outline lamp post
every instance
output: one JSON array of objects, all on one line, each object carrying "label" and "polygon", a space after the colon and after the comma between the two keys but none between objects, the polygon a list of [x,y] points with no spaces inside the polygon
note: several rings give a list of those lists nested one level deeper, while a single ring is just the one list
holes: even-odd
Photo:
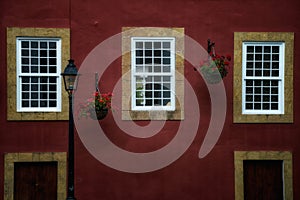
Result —
[{"label": "lamp post", "polygon": [[68,93],[69,101],[69,126],[68,147],[68,181],[67,196],[66,200],[77,200],[74,196],[74,130],[73,109],[73,91],[76,90],[77,84],[77,79],[78,71],[74,63],[74,60],[70,59],[68,64],[63,73],[60,73],[63,77],[65,89]]}]

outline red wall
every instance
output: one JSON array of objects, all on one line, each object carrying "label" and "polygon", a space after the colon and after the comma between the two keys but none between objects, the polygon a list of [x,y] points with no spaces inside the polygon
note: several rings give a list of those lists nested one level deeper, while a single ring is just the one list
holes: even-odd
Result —
[{"label": "red wall", "polygon": [[[89,199],[135,200],[139,199],[150,200],[165,199],[204,199],[208,200],[225,199],[234,199],[234,174],[233,151],[238,150],[288,150],[293,152],[294,199],[300,199],[300,170],[300,160],[299,111],[299,88],[300,82],[297,68],[300,63],[300,42],[298,38],[300,31],[299,11],[300,1],[296,0],[274,1],[269,0],[263,1],[256,0],[236,1],[207,0],[203,1],[198,0],[175,0],[171,1],[163,0],[134,0],[128,1],[116,0],[110,1],[74,0],[70,2],[59,0],[44,1],[30,0],[17,0],[13,1],[3,0],[0,3],[1,30],[0,35],[1,46],[0,53],[1,83],[0,98],[1,113],[0,118],[0,181],[0,200],[3,199],[3,160],[5,152],[67,151],[68,121],[50,122],[14,122],[6,120],[6,27],[71,27],[71,52],[77,66],[81,64],[89,52],[100,43],[111,36],[121,32],[121,28],[126,26],[145,27],[185,27],[185,34],[193,38],[205,47],[208,37],[216,42],[216,48],[219,53],[224,54],[229,53],[233,55],[233,33],[243,31],[276,32],[295,32],[294,73],[294,124],[233,124],[232,115],[233,83],[232,76],[234,67],[230,68],[229,74],[224,80],[227,96],[227,115],[225,125],[220,139],[210,154],[202,159],[198,159],[198,152],[209,125],[210,109],[210,101],[207,89],[199,76],[187,62],[185,66],[185,76],[189,81],[197,94],[201,110],[200,126],[194,142],[183,156],[169,166],[155,172],[136,174],[121,172],[107,167],[91,156],[84,147],[78,136],[76,136],[75,165],[75,188],[76,198],[80,200]],[[100,123],[113,142],[123,148],[138,152],[145,152],[160,148],[172,140],[179,123],[175,121],[167,122],[163,132],[149,139],[137,139],[128,136],[118,129],[111,115]],[[109,92],[121,75],[121,59],[117,59],[107,70],[103,79],[102,89]]]}]

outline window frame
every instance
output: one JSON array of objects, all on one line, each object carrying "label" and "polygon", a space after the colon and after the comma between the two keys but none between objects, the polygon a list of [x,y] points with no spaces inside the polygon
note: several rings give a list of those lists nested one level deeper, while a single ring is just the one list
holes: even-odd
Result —
[{"label": "window frame", "polygon": [[[242,43],[242,98],[242,114],[267,115],[280,114],[284,114],[284,81],[285,83],[284,76],[284,71],[285,65],[284,67],[284,62],[285,54],[284,56],[285,48],[285,43],[283,42],[276,42],[268,41],[264,42],[260,41],[259,42],[255,41],[246,41]],[[279,76],[277,77],[258,76],[252,75],[254,76],[247,76],[246,73],[246,69],[247,69],[246,65],[247,59],[246,60],[247,52],[247,46],[251,46],[249,45],[258,46],[279,46]],[[278,108],[277,110],[265,109],[267,110],[260,109],[262,110],[257,110],[253,108],[252,110],[248,109],[246,109],[246,101],[245,97],[246,95],[246,81],[248,80],[277,80],[278,82]],[[261,103],[263,102],[262,100]]]},{"label": "window frame", "polygon": [[[122,27],[122,94],[122,98],[121,96],[122,106],[121,110],[122,114],[122,120],[184,120],[184,77],[184,72],[185,38],[185,29],[182,27]],[[175,111],[161,110],[154,110],[136,111],[131,109],[131,90],[131,39],[133,37],[175,37],[175,56],[176,60],[175,67],[175,75],[176,73],[175,82],[176,95],[175,102]]]},{"label": "window frame", "polygon": [[[176,97],[175,88],[175,74],[176,62],[175,45],[176,41],[175,37],[132,37],[131,40],[131,86],[132,84],[131,91],[131,109],[134,111],[142,111],[157,110],[174,111],[175,109],[175,95]],[[136,42],[170,42],[170,72],[147,72],[149,73],[144,72],[140,73],[136,71]],[[146,106],[148,105],[138,106],[136,104],[136,77],[139,76],[143,78],[144,79],[148,76],[170,76],[170,104],[172,105],[152,106]],[[145,63],[142,67],[146,67]],[[144,80],[142,84],[145,84]],[[150,58],[154,58],[153,56]],[[156,90],[151,90],[154,91]]]},{"label": "window frame", "polygon": [[[36,37],[32,36],[34,37],[16,37],[16,84],[17,82],[16,89],[17,93],[16,97],[17,97],[16,103],[17,107],[17,112],[61,112],[62,108],[62,98],[61,91],[62,93],[61,85],[62,85],[60,73],[61,73],[62,64],[61,63],[62,39],[58,37]],[[21,45],[22,41],[26,41],[24,40],[29,41],[48,41],[46,42],[55,41],[56,43],[56,73],[22,73],[21,70],[21,58],[22,60],[21,52],[22,50]],[[22,96],[21,91],[22,93],[21,87],[22,83],[21,81],[21,77],[43,77],[41,76],[48,77],[56,77],[57,80],[56,85],[56,107],[30,107],[26,108],[21,106]]]},{"label": "window frame", "polygon": [[[294,32],[234,32],[234,53],[233,76],[233,123],[293,123],[294,121],[293,107],[294,107],[293,99],[294,93],[293,83],[294,54]],[[242,107],[242,85],[243,81],[242,68],[242,52],[243,42],[285,42],[284,59],[284,114],[243,114]]]}]

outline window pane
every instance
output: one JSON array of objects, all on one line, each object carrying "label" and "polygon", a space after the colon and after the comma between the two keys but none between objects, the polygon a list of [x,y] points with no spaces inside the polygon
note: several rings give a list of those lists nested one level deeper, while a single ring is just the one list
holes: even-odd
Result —
[{"label": "window pane", "polygon": [[246,103],[246,109],[251,109],[252,111],[253,107],[253,104],[251,103]]},{"label": "window pane", "polygon": [[47,42],[40,42],[40,48],[45,49],[49,46],[48,45]]},{"label": "window pane", "polygon": [[29,59],[27,58],[22,58],[21,62],[23,63],[21,64],[29,64]]},{"label": "window pane", "polygon": [[27,92],[22,92],[22,99],[29,99],[29,93]]},{"label": "window pane", "polygon": [[161,47],[161,42],[154,42],[154,48],[156,49],[160,49]]},{"label": "window pane", "polygon": [[56,101],[49,101],[49,107],[56,107],[57,103]]},{"label": "window pane", "polygon": [[170,64],[170,58],[164,58],[163,60],[163,64]]},{"label": "window pane", "polygon": [[162,106],[162,102],[161,99],[154,99],[154,105],[157,106]]},{"label": "window pane", "polygon": [[253,67],[253,62],[247,62],[246,66],[248,70],[249,69],[252,69]]},{"label": "window pane", "polygon": [[31,107],[38,107],[38,101],[31,101]]},{"label": "window pane", "polygon": [[271,110],[278,110],[278,103],[271,103]]},{"label": "window pane", "polygon": [[29,66],[22,66],[22,73],[29,73]]},{"label": "window pane", "polygon": [[38,42],[31,42],[31,48],[38,48]]},{"label": "window pane", "polygon": [[29,91],[29,85],[27,84],[23,84],[22,87],[22,91]]},{"label": "window pane", "polygon": [[163,93],[163,97],[166,98],[170,98],[171,96],[171,92],[169,91],[164,91]]},{"label": "window pane", "polygon": [[136,50],[136,56],[143,56],[143,50]]},{"label": "window pane", "polygon": [[161,72],[161,66],[154,66],[154,72]]},{"label": "window pane", "polygon": [[136,42],[136,48],[142,49],[143,47],[143,42]]},{"label": "window pane", "polygon": [[22,107],[29,107],[29,101],[24,101],[23,99],[22,103]]},{"label": "window pane", "polygon": [[29,50],[22,50],[21,52],[21,56],[29,56]]},{"label": "window pane", "polygon": [[263,103],[263,110],[269,110],[270,108],[270,104],[268,103]]},{"label": "window pane", "polygon": [[31,73],[38,73],[38,66],[31,66]]},{"label": "window pane", "polygon": [[38,91],[38,85],[36,84],[32,84],[31,87],[31,91]]},{"label": "window pane", "polygon": [[56,93],[49,93],[49,99],[56,99]]},{"label": "window pane", "polygon": [[150,56],[151,58],[152,54],[152,50],[145,50],[145,56]]},{"label": "window pane", "polygon": [[170,51],[164,50],[163,52],[163,56],[166,57],[170,57],[171,53]]},{"label": "window pane", "polygon": [[247,46],[247,53],[253,53],[254,51],[254,46]]},{"label": "window pane", "polygon": [[31,56],[36,57],[38,56],[38,51],[36,50],[31,50]]},{"label": "window pane", "polygon": [[56,49],[56,42],[49,42],[49,48],[52,49]]},{"label": "window pane", "polygon": [[49,53],[49,57],[56,57],[57,55],[56,54],[56,50],[50,50]]},{"label": "window pane", "polygon": [[22,41],[21,43],[21,47],[24,48],[29,48],[29,42],[27,41]]},{"label": "window pane", "polygon": [[163,48],[170,48],[170,42],[163,42]]},{"label": "window pane", "polygon": [[262,46],[256,46],[255,49],[256,54],[257,53],[261,53],[262,51]]},{"label": "window pane", "polygon": [[263,64],[263,68],[266,69],[270,69],[270,62],[264,62]]},{"label": "window pane", "polygon": [[48,93],[41,92],[43,93],[40,94],[40,98],[43,99],[48,99]]},{"label": "window pane", "polygon": [[154,61],[155,64],[161,64],[161,58],[155,58]]},{"label": "window pane", "polygon": [[263,76],[270,76],[270,70],[264,70],[263,72]]},{"label": "window pane", "polygon": [[49,85],[49,91],[56,91],[56,85]]},{"label": "window pane", "polygon": [[56,58],[49,58],[49,64],[52,65],[56,65]]},{"label": "window pane", "polygon": [[48,54],[47,50],[40,50],[40,56],[43,57],[47,57],[48,55]]},{"label": "window pane", "polygon": [[145,58],[145,64],[152,64],[152,58]]},{"label": "window pane", "polygon": [[152,49],[152,42],[145,42],[145,49]]},{"label": "window pane", "polygon": [[40,66],[40,73],[47,73],[48,71],[47,72],[48,68],[47,66]]},{"label": "window pane", "polygon": [[31,58],[31,64],[35,65],[38,64],[38,59],[36,58]]},{"label": "window pane", "polygon": [[272,53],[279,53],[279,46],[273,46],[272,49]]},{"label": "window pane", "polygon": [[45,101],[40,101],[40,107],[48,107],[48,104],[47,103],[49,102]]},{"label": "window pane", "polygon": [[31,93],[31,99],[38,99],[38,93]]},{"label": "window pane", "polygon": [[253,54],[247,54],[247,60],[253,60],[254,58]]},{"label": "window pane", "polygon": [[155,58],[156,57],[160,57],[161,55],[161,50],[155,50],[154,53]]},{"label": "window pane", "polygon": [[266,53],[270,53],[271,51],[271,46],[264,46],[264,52]]},{"label": "window pane", "polygon": [[270,60],[271,56],[270,58],[270,54],[264,54],[264,58],[263,56],[264,60]]},{"label": "window pane", "polygon": [[47,65],[48,63],[47,62],[47,58],[41,58],[40,60],[40,64],[43,65]]},{"label": "window pane", "polygon": [[255,60],[262,60],[262,54],[256,54],[255,56]]},{"label": "window pane", "polygon": [[279,61],[279,54],[273,54],[272,56],[272,60],[275,61]]},{"label": "window pane", "polygon": [[163,66],[163,72],[171,72],[171,67],[169,66]]}]

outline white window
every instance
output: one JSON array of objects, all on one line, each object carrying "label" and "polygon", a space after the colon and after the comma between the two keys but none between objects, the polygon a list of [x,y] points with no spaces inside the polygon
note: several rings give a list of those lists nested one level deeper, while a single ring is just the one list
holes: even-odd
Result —
[{"label": "white window", "polygon": [[61,39],[57,38],[39,38],[17,37],[17,56],[16,54],[17,62],[17,112],[57,112],[61,111],[61,80],[60,76],[61,70]]},{"label": "white window", "polygon": [[132,98],[131,105],[133,110],[148,110],[152,109],[161,110],[175,110],[175,38],[141,37],[132,37],[131,42],[131,62]]},{"label": "white window", "polygon": [[284,50],[285,46],[284,42],[243,42],[243,72],[242,95],[243,114],[284,114]]}]

